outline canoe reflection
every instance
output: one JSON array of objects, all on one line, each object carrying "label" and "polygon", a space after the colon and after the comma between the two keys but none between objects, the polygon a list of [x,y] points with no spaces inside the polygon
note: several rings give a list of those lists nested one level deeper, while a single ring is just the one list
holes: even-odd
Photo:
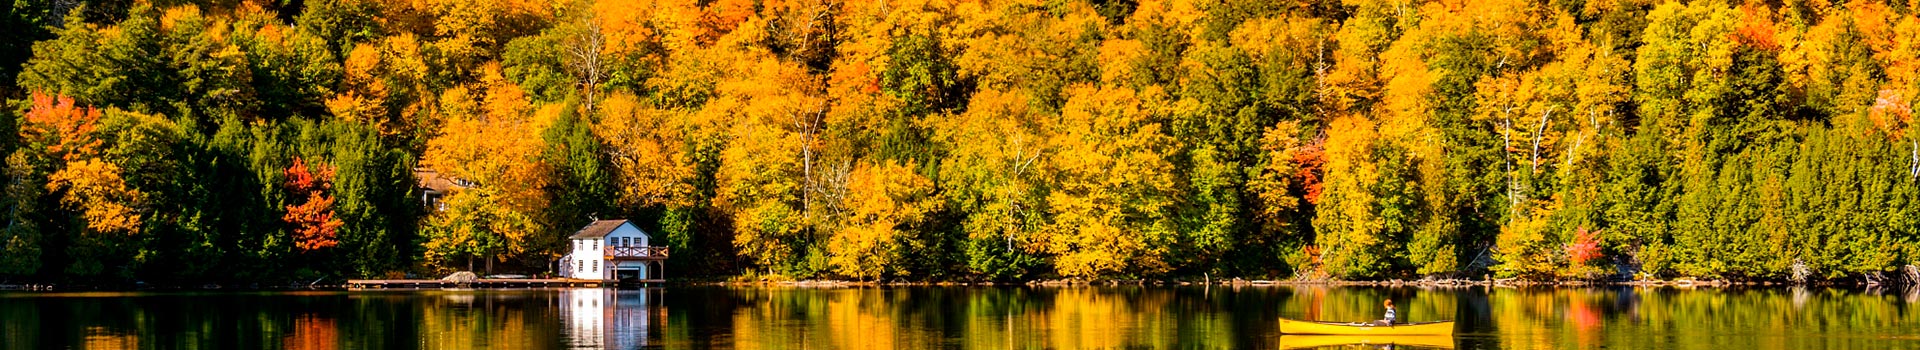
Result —
[{"label": "canoe reflection", "polygon": [[569,349],[638,349],[648,345],[646,336],[649,332],[649,299],[656,297],[647,290],[623,290],[593,288],[568,290],[562,293],[561,315],[565,318]]},{"label": "canoe reflection", "polygon": [[1455,345],[1453,337],[1445,335],[1386,336],[1374,335],[1282,335],[1279,342],[1282,349],[1346,348],[1432,349],[1454,349]]}]

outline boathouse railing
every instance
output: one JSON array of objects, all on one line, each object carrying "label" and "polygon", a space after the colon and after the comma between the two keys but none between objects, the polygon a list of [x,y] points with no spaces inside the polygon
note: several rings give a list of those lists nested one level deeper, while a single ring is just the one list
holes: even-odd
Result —
[{"label": "boathouse railing", "polygon": [[668,247],[644,247],[622,246],[607,246],[605,249],[605,255],[607,259],[664,259],[668,257],[669,253]]}]

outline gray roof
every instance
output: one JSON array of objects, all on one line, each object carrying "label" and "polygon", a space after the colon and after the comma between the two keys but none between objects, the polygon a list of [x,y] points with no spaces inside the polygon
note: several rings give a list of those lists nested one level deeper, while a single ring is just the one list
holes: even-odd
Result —
[{"label": "gray roof", "polygon": [[591,239],[604,237],[629,221],[628,220],[598,220],[586,226],[572,235],[569,239]]}]

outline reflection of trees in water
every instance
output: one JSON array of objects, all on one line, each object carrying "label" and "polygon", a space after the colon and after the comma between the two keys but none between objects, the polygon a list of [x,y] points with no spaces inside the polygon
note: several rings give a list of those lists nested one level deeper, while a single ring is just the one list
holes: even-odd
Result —
[{"label": "reflection of trees in water", "polygon": [[1887,296],[1910,303],[1920,303],[1920,284],[1908,284],[1904,285],[1896,284],[1892,285],[1874,284],[1865,287],[1865,294],[1876,296]]},{"label": "reflection of trees in water", "polygon": [[100,327],[90,327],[85,332],[84,345],[83,349],[132,349],[140,347],[140,339],[137,334],[117,332]]},{"label": "reflection of trees in water", "polygon": [[1818,288],[1706,288],[1689,290],[1667,287],[1612,287],[1600,288],[1494,289],[1490,298],[1497,307],[1494,323],[1501,326],[1495,333],[1503,343],[1532,345],[1563,344],[1584,347],[1709,349],[1713,348],[1773,349],[1886,347],[1887,335],[1910,334],[1920,315],[1902,311],[1904,306],[1865,290]]},{"label": "reflection of trees in water", "polygon": [[[727,337],[739,348],[919,349],[924,348],[1104,348],[1127,347],[1190,348],[1194,347],[1233,348],[1240,327],[1257,318],[1272,322],[1272,312],[1233,309],[1235,297],[1215,290],[1212,301],[1203,296],[1202,289],[1180,290],[1145,287],[977,288],[882,288],[812,289],[786,288],[731,290],[731,302],[736,302]],[[1268,317],[1239,317],[1261,313]],[[1272,288],[1247,293],[1269,293]]]},{"label": "reflection of trees in water", "polygon": [[896,347],[907,348],[937,348],[943,338],[914,337],[946,326],[947,320],[941,319],[938,307],[952,297],[932,289],[898,289],[890,290],[855,288],[814,289],[798,288],[724,289],[732,306],[729,335],[734,345],[743,348],[779,349],[786,348],[885,349]]},{"label": "reflection of trees in water", "polygon": [[294,319],[291,334],[282,339],[282,346],[288,350],[329,350],[338,349],[340,340],[335,319],[316,314],[310,313],[298,316]]},{"label": "reflection of trees in water", "polygon": [[[543,341],[558,339],[559,330],[553,308],[549,307],[550,292],[536,291],[447,291],[443,292],[422,292],[423,299],[397,301],[418,309],[418,323],[409,324],[402,320],[393,324],[395,328],[416,327],[420,346],[428,349],[497,347],[504,348],[533,348],[541,346]],[[392,347],[406,347],[399,342],[406,338],[390,339]],[[367,330],[378,334],[382,330]]]},{"label": "reflection of trees in water", "polygon": [[1815,349],[1911,347],[1920,312],[1914,312],[1915,288],[1886,286],[1878,289],[1786,288],[1703,288],[1691,290],[1668,287],[1398,289],[1284,286],[1244,288],[1109,287],[891,288],[685,288],[640,290],[440,291],[293,294],[289,293],[24,297],[11,294],[0,301],[0,348],[125,348],[156,347],[327,349],[486,348],[764,348],[909,349],[932,348],[1262,348],[1278,346],[1277,318],[1366,319],[1378,317],[1380,298],[1393,297],[1404,315],[1416,320],[1455,319],[1461,323],[1456,341],[1460,348]]},{"label": "reflection of trees in water", "polygon": [[1382,288],[1360,287],[1296,286],[1275,287],[1290,292],[1288,297],[1283,299],[1280,309],[1281,316],[1298,319],[1343,322],[1368,321],[1381,319],[1385,312],[1384,299],[1393,299],[1396,305],[1397,317],[1403,322],[1415,322],[1445,320],[1457,320],[1461,298],[1457,293],[1460,288]]},{"label": "reflection of trees in water", "polygon": [[127,293],[72,295],[53,294],[11,295],[0,297],[0,349],[30,349],[91,348],[114,349],[167,348],[236,349],[456,349],[479,348],[545,349],[560,347],[563,339],[556,291],[536,290],[498,291],[431,291],[329,292],[259,292]]}]

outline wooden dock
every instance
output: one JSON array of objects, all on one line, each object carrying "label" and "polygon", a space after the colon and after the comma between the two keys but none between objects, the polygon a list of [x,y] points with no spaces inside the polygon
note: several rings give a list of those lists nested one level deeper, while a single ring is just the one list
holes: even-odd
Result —
[{"label": "wooden dock", "polygon": [[617,281],[560,278],[552,279],[478,279],[470,281],[462,281],[439,279],[355,279],[347,281],[346,286],[348,290],[388,289],[454,288],[527,288],[612,287],[624,284],[657,285],[666,283],[664,279]]}]

